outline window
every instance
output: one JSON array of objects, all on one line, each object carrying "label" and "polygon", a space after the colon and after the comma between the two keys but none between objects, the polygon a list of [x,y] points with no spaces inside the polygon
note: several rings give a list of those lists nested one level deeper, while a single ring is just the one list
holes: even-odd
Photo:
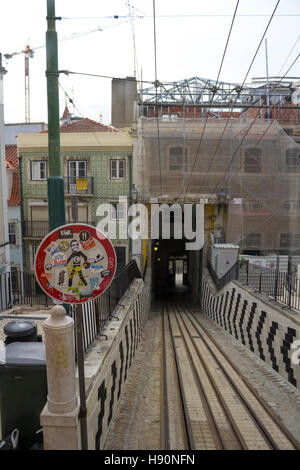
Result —
[{"label": "window", "polygon": [[120,203],[114,202],[110,204],[111,208],[110,219],[113,220],[126,220],[126,203]]},{"label": "window", "polygon": [[88,209],[88,205],[80,204],[79,202],[76,209],[76,205],[72,206],[66,206],[66,223],[71,223],[76,221],[76,217],[79,223],[88,223],[88,213],[89,215]]},{"label": "window", "polygon": [[259,173],[261,172],[262,162],[261,155],[262,157],[262,150],[259,148],[254,148],[248,148],[245,150],[244,165],[244,169],[246,173]]},{"label": "window", "polygon": [[284,201],[283,206],[284,209],[286,210],[293,211],[299,209],[299,202],[298,202],[295,200],[287,200],[289,201]]},{"label": "window", "polygon": [[31,161],[31,180],[34,181],[46,180],[47,178],[47,162],[45,161]]},{"label": "window", "polygon": [[125,179],[126,177],[126,160],[124,159],[111,159],[110,162],[110,179]]},{"label": "window", "polygon": [[248,235],[247,236],[245,241],[247,246],[260,246],[261,244],[261,234],[259,233],[252,233]]},{"label": "window", "polygon": [[8,229],[9,243],[15,245],[16,245],[16,223],[14,222],[9,222],[8,225]]},{"label": "window", "polygon": [[85,161],[69,161],[68,163],[69,173],[69,177],[75,180],[78,178],[86,178],[87,174],[87,162]]},{"label": "window", "polygon": [[286,233],[281,233],[280,236],[280,247],[282,248],[295,247],[299,247],[300,245],[300,234]]},{"label": "window", "polygon": [[187,152],[186,148],[179,146],[178,147],[174,147],[170,148],[169,155],[169,169],[172,171],[184,171],[186,166],[186,158]]},{"label": "window", "polygon": [[244,201],[244,209],[247,210],[261,210],[263,209],[263,205],[261,201],[257,200],[247,200],[249,201]]},{"label": "window", "polygon": [[300,152],[299,150],[294,148],[295,149],[288,149],[286,152],[286,158],[287,172],[298,172],[299,170],[299,162]]},{"label": "window", "polygon": [[288,135],[293,135],[293,129],[289,128],[283,128],[283,131]]}]

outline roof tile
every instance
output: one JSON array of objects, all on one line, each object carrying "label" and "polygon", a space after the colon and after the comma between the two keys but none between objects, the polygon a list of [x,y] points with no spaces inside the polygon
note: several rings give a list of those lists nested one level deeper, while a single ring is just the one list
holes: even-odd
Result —
[{"label": "roof tile", "polygon": [[[64,125],[60,126],[60,133],[85,133],[106,132],[120,132],[119,130],[113,127],[105,125],[95,121],[88,118],[83,118]],[[45,133],[49,131],[42,132]]]},{"label": "roof tile", "polygon": [[19,173],[16,171],[13,176],[13,180],[10,198],[9,198],[7,202],[8,206],[19,206],[20,204],[20,196],[19,177]]},{"label": "roof tile", "polygon": [[6,163],[8,163],[13,166],[13,169],[17,169],[18,167],[18,158],[17,145],[5,145],[5,153]]}]

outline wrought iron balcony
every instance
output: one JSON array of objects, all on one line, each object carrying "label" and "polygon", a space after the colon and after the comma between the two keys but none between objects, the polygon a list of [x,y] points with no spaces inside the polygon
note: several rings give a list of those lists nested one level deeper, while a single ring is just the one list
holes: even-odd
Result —
[{"label": "wrought iron balcony", "polygon": [[65,194],[75,195],[86,194],[93,194],[94,192],[93,177],[80,178],[72,177],[64,177],[64,188]]},{"label": "wrought iron balcony", "polygon": [[[33,220],[35,221],[24,221],[23,224],[22,236],[26,238],[44,238],[49,232],[48,221],[37,221]],[[93,226],[95,226],[95,222],[79,221],[77,222],[87,224]],[[70,223],[74,223],[66,221],[66,224]]]}]

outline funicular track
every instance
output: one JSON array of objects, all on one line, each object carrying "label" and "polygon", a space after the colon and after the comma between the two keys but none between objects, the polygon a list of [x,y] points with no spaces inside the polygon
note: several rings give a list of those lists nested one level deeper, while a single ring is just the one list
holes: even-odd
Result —
[{"label": "funicular track", "polygon": [[211,337],[188,308],[182,304],[165,301],[162,304],[162,326],[163,336],[162,373],[161,381],[162,387],[161,418],[161,449],[220,450],[224,449],[233,450],[288,450],[299,449],[298,444],[289,433],[272,415],[268,408],[251,389]]}]

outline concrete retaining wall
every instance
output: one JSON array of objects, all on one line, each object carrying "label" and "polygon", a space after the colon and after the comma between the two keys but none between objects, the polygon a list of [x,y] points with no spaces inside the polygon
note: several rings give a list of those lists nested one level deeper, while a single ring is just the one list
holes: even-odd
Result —
[{"label": "concrete retaining wall", "polygon": [[[269,365],[285,379],[300,390],[300,367],[299,363],[300,335],[300,313],[295,311],[281,308],[279,304],[275,302],[265,295],[259,294],[249,287],[243,285],[237,281],[230,282],[221,291],[216,291],[212,280],[207,270],[205,270],[203,278],[202,303],[203,312],[232,335],[235,339],[239,341]],[[298,345],[294,342],[298,340]]]},{"label": "concrete retaining wall", "polygon": [[141,338],[142,329],[147,319],[150,308],[150,284],[149,279],[146,275],[145,284],[142,279],[135,279],[113,314],[117,317],[111,320],[103,332],[108,338],[102,337],[97,341],[85,359],[85,370],[88,416],[87,415],[88,443],[89,449],[102,449],[121,397],[123,387],[125,383]]}]

